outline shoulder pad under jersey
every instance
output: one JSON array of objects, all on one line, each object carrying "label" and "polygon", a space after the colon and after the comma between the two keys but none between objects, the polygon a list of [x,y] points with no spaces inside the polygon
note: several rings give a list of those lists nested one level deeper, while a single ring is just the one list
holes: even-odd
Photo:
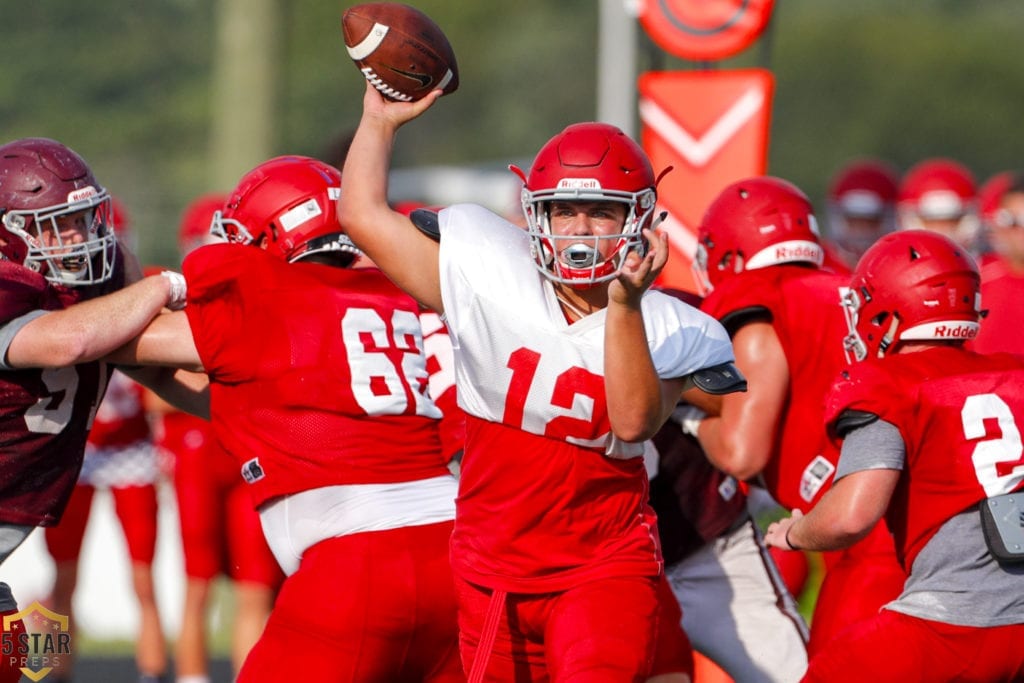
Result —
[{"label": "shoulder pad under jersey", "polygon": [[415,226],[423,233],[436,242],[440,240],[438,212],[429,209],[419,208],[410,212],[409,217]]},{"label": "shoulder pad under jersey", "polygon": [[688,377],[687,385],[695,386],[706,393],[716,395],[746,391],[747,387],[746,379],[732,362],[722,364],[697,370]]}]

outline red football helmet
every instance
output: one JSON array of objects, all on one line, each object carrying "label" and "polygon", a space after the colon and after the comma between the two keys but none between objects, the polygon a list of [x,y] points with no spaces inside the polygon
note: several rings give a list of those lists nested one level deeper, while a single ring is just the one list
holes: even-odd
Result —
[{"label": "red football helmet", "polygon": [[335,168],[316,159],[300,156],[281,156],[262,163],[242,177],[222,210],[215,213],[211,230],[213,234],[233,243],[254,244],[292,263],[318,253],[333,252],[346,256],[340,262],[348,266],[361,253],[345,234],[336,217],[336,207],[341,191],[341,173]]},{"label": "red football helmet", "polygon": [[914,340],[966,341],[977,336],[980,319],[980,275],[974,259],[960,246],[942,234],[926,230],[904,230],[884,236],[863,255],[852,276],[850,287],[841,297],[850,334],[843,340],[848,359],[864,360],[869,357],[882,357],[903,341]]},{"label": "red football helmet", "polygon": [[182,256],[201,246],[221,241],[211,231],[215,213],[223,209],[229,198],[228,194],[220,193],[207,193],[197,197],[187,206],[181,217],[178,233],[178,242],[179,250]]},{"label": "red football helmet", "polygon": [[936,229],[936,222],[947,223],[951,226],[945,233],[966,248],[972,248],[977,237],[979,225],[976,209],[977,186],[973,175],[967,167],[953,160],[944,158],[933,158],[918,163],[906,173],[900,183],[898,201],[899,227],[903,229]]},{"label": "red football helmet", "polygon": [[995,223],[1000,210],[1003,196],[1014,184],[1017,179],[1015,172],[1011,171],[1003,171],[992,176],[982,184],[977,193],[979,215],[982,221],[990,225]]},{"label": "red football helmet", "polygon": [[895,209],[898,190],[898,174],[888,163],[873,159],[863,159],[854,161],[841,168],[835,176],[829,189],[827,207],[829,235],[841,249],[848,253],[852,259],[858,258],[878,237],[895,229]]},{"label": "red football helmet", "polygon": [[[116,238],[112,229],[110,194],[97,182],[84,159],[61,143],[45,138],[25,138],[0,146],[0,234],[3,244],[0,251],[4,257],[40,273],[51,282],[68,286],[84,286],[106,281],[112,276],[116,252]],[[78,226],[82,241],[68,241],[71,220]]]},{"label": "red football helmet", "polygon": [[737,273],[785,263],[810,263],[817,267],[823,263],[824,251],[810,199],[792,183],[776,177],[758,176],[732,183],[720,192],[707,209],[698,230],[698,242],[694,265],[697,282],[708,292],[721,282]]},{"label": "red football helmet", "polygon": [[[591,122],[571,125],[548,141],[537,154],[528,176],[516,166],[509,166],[524,182],[521,197],[536,266],[548,279],[578,287],[586,287],[616,278],[628,252],[637,251],[642,255],[647,249],[641,230],[654,226],[657,181],[647,155],[640,146],[616,127],[608,124]],[[548,206],[551,201],[610,201],[622,203],[627,207],[627,215],[620,233],[602,236],[554,236],[550,226]],[[606,257],[602,256],[602,245],[610,242],[614,246]]]}]

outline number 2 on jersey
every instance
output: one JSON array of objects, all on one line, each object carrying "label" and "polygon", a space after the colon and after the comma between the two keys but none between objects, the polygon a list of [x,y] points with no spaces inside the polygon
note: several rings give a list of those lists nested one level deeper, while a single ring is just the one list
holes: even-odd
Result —
[{"label": "number 2 on jersey", "polygon": [[[996,394],[990,393],[968,396],[960,413],[965,437],[969,440],[980,440],[976,445],[972,454],[972,459],[979,482],[989,497],[1012,492],[1024,477],[1024,447],[1019,429],[1009,406]],[[993,421],[998,425],[997,435],[987,439],[986,420]]]}]

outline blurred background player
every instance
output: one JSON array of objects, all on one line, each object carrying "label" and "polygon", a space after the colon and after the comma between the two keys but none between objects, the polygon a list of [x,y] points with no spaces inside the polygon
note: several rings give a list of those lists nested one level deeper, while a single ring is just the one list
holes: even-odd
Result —
[{"label": "blurred background player", "polygon": [[1024,336],[1020,332],[1020,325],[1024,317],[1024,176],[1019,172],[1004,172],[994,176],[984,184],[979,196],[983,227],[990,250],[980,258],[982,308],[987,312],[977,337],[972,343],[975,350],[981,353],[1002,351],[1024,355]]},{"label": "blurred background player", "polygon": [[[110,197],[82,158],[66,146],[49,138],[23,138],[0,146],[0,414],[0,563],[7,559],[35,527],[58,524],[77,481],[93,415],[104,394],[111,369],[101,359],[140,332],[166,306],[183,307],[186,287],[181,275],[167,272],[124,285],[140,277],[137,261],[117,244],[112,225]],[[174,398],[187,404],[189,397],[203,399],[200,388],[161,384],[166,379],[176,380],[177,373],[134,372],[156,386],[182,389]],[[0,582],[0,616],[11,616],[19,610],[9,585]],[[0,657],[0,681],[6,683],[22,677],[15,657]],[[10,632],[21,631],[25,626],[18,619],[11,624]]]},{"label": "blurred background player", "polygon": [[[829,486],[838,454],[824,434],[824,396],[846,362],[841,348],[827,344],[846,328],[838,301],[849,277],[820,268],[824,257],[812,205],[801,189],[782,179],[765,176],[738,181],[725,188],[707,209],[698,231],[697,278],[709,292],[700,307],[718,318],[731,334],[737,365],[748,381],[748,392],[724,395],[719,415],[707,416],[695,409],[681,420],[684,430],[696,436],[710,461],[725,473],[761,486],[786,510],[809,510]],[[868,540],[830,562],[812,619],[809,648],[812,653],[845,624],[874,613],[881,604],[898,594],[903,578],[889,535],[881,525]]]},{"label": "blurred background player", "polygon": [[867,248],[881,236],[893,231],[896,226],[896,205],[899,177],[897,172],[889,163],[875,159],[858,159],[850,162],[839,169],[833,177],[828,191],[826,209],[828,236],[836,256],[851,270]]},{"label": "blurred background player", "polygon": [[[166,455],[172,469],[182,541],[186,580],[181,622],[175,648],[175,670],[178,683],[205,683],[209,681],[208,621],[213,588],[217,577],[221,574],[231,582],[233,611],[226,619],[231,631],[230,656],[233,670],[238,673],[248,653],[259,637],[268,618],[283,575],[266,542],[257,512],[253,508],[247,485],[239,474],[238,464],[217,442],[210,422],[177,410],[150,393],[147,398],[158,446]],[[198,197],[183,211],[178,234],[179,250],[183,258],[197,248],[220,241],[210,233],[214,214],[224,208],[228,194],[210,193]]]},{"label": "blurred background player", "polygon": [[[416,303],[375,268],[350,268],[358,255],[338,221],[335,207],[342,189],[338,170],[308,157],[286,156],[265,161],[244,175],[214,222],[228,242],[195,249],[183,262],[190,289],[188,312],[162,316],[128,349],[137,361],[203,367],[211,379],[211,420],[217,439],[235,457],[275,557],[287,575],[266,627],[239,673],[239,682],[291,680],[298,668],[310,680],[418,681],[459,682],[464,678],[458,658],[456,610],[447,546],[453,525],[456,483],[440,447],[439,411],[426,392],[428,376]],[[238,341],[260,338],[259,350]]]},{"label": "blurred background player", "polygon": [[973,259],[947,236],[925,231],[902,231],[884,237],[862,256],[843,301],[850,324],[842,345],[858,361],[843,372],[826,401],[829,433],[842,447],[835,483],[810,512],[782,519],[768,528],[766,539],[775,546],[827,550],[845,547],[868,535],[883,517],[895,535],[899,556],[909,575],[899,596],[870,619],[848,627],[812,658],[805,681],[830,683],[928,681],[990,682],[1024,680],[1024,536],[1021,525],[1024,461],[1021,457],[1020,425],[1024,422],[1024,359],[1008,354],[978,355],[964,346],[979,326],[979,275]]},{"label": "blurred background player", "polygon": [[[131,580],[139,611],[139,626],[135,646],[135,655],[140,683],[151,683],[162,680],[167,666],[166,645],[156,598],[153,570],[158,528],[158,498],[157,483],[161,473],[148,419],[143,404],[144,388],[116,369],[108,382],[106,394],[96,413],[88,439],[82,469],[61,523],[45,529],[45,544],[55,563],[55,579],[50,598],[53,611],[67,615],[74,625],[73,595],[77,585],[79,558],[96,488],[109,489],[124,536],[131,564]],[[113,228],[119,240],[134,250],[135,244],[128,213],[122,203],[112,196]],[[73,653],[63,659],[57,680],[71,681],[73,668]]]},{"label": "blurred background player", "polygon": [[926,229],[944,234],[966,249],[972,256],[976,256],[983,251],[977,207],[977,185],[973,174],[965,165],[952,159],[937,157],[923,160],[907,170],[900,180],[897,207],[897,220],[899,229]]}]

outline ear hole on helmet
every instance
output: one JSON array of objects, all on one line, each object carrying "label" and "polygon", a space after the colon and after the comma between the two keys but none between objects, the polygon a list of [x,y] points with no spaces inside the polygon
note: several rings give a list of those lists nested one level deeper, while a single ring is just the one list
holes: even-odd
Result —
[{"label": "ear hole on helmet", "polygon": [[889,312],[880,312],[869,321],[874,326],[880,327],[884,325],[889,316]]},{"label": "ear hole on helmet", "polygon": [[909,246],[909,255],[911,262],[920,258],[920,254],[911,246],[910,248]]}]

